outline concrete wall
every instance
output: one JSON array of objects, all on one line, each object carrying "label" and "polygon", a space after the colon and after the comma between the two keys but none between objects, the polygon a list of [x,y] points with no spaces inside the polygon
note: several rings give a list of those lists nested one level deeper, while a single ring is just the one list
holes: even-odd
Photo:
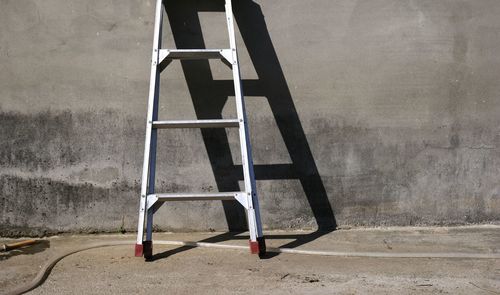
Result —
[{"label": "concrete wall", "polygon": [[[487,223],[500,221],[500,6],[499,0],[258,0],[238,0],[235,7],[239,45],[264,226],[268,229],[293,228],[330,228],[336,225],[394,225]],[[136,228],[144,135],[154,8],[153,0],[0,0],[0,235],[52,233],[62,231],[112,231]],[[237,133],[233,130],[160,131],[157,182],[159,192],[237,190],[242,183]],[[160,119],[231,117],[235,113],[229,71],[220,61],[173,62],[162,75]],[[172,0],[166,21],[164,47],[225,47],[227,40],[223,14],[205,1],[182,1],[181,5]],[[233,203],[166,203],[154,221],[163,230],[225,230],[229,221],[233,230],[244,226],[244,215]],[[204,5],[197,14],[194,4]]]}]

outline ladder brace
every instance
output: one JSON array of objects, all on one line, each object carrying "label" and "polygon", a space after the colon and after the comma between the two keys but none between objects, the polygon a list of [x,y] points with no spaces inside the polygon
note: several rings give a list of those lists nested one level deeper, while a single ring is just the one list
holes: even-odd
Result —
[{"label": "ladder brace", "polygon": [[159,64],[162,71],[173,59],[186,60],[209,59],[220,59],[231,65],[235,65],[236,61],[235,50],[229,49],[159,49]]},{"label": "ladder brace", "polygon": [[245,209],[249,210],[249,205],[248,194],[244,192],[224,192],[220,193],[181,193],[159,194],[152,194],[147,196],[147,210],[151,209],[157,202],[174,201],[197,201],[220,200],[235,200],[239,202]]}]

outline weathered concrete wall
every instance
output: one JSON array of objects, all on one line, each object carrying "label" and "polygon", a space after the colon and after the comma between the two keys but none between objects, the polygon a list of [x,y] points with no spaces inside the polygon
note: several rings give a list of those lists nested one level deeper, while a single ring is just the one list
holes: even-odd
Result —
[{"label": "weathered concrete wall", "polygon": [[[500,222],[500,2],[496,0],[265,0],[257,1],[239,0],[234,9],[239,28],[238,38],[264,226],[268,228],[326,228],[338,225],[398,225]],[[142,158],[154,7],[153,0],[91,0],[0,0],[0,234],[36,234],[46,232],[134,229],[136,225]],[[235,131],[160,131],[157,184],[160,191],[198,191],[237,190],[241,182],[239,149]],[[162,76],[161,118],[230,117],[234,109],[229,70],[219,62],[192,61],[172,64]],[[226,40],[223,15],[206,6],[197,14],[192,4],[206,1],[185,1],[178,5],[173,0],[166,21],[164,47],[225,47]],[[243,226],[244,216],[225,203],[166,204],[154,219],[158,228],[172,230],[227,229],[227,217],[237,228]]]}]

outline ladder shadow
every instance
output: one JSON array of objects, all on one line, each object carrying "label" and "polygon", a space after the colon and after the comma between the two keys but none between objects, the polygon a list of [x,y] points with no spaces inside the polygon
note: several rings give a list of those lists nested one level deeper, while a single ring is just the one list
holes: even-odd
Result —
[{"label": "ladder shadow", "polygon": [[[289,154],[292,164],[254,165],[256,180],[274,180],[299,179],[319,229],[312,233],[287,236],[295,240],[280,247],[293,248],[309,242],[336,229],[337,223],[324,186],[310,148],[274,47],[260,6],[252,0],[239,0],[233,2],[233,11],[236,22],[258,77],[258,80],[242,80],[244,97],[255,96],[266,97],[278,128]],[[198,119],[222,119],[222,110],[229,96],[234,96],[233,80],[214,80],[207,60],[182,60],[181,64]],[[224,0],[205,1],[189,0],[178,1],[164,1],[176,48],[205,48],[204,40],[198,12],[202,11],[217,12],[224,12]],[[202,129],[201,132],[219,191],[240,191],[239,181],[243,179],[242,167],[233,161],[227,135],[224,129]],[[236,202],[222,201],[229,232],[203,240],[203,242],[219,242],[230,239],[241,239],[239,235],[246,230],[246,215],[243,207]],[[182,247],[154,255],[153,260],[163,258],[193,247]],[[265,236],[266,239],[284,238],[279,236]],[[276,255],[268,254],[268,258]]]}]

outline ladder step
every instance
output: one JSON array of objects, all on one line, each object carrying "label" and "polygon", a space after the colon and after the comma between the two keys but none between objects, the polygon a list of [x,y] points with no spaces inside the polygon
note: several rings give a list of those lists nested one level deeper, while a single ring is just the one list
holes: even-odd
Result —
[{"label": "ladder step", "polygon": [[244,192],[219,192],[217,193],[164,193],[149,195],[147,196],[155,196],[159,199],[156,201],[195,201],[218,200],[234,200],[240,194],[244,194]]},{"label": "ladder step", "polygon": [[164,57],[168,59],[224,59],[223,52],[229,49],[160,49],[160,57]]},{"label": "ladder step", "polygon": [[153,121],[153,128],[161,129],[176,128],[230,128],[239,127],[239,119],[211,119],[209,120],[179,120],[157,121]]}]

